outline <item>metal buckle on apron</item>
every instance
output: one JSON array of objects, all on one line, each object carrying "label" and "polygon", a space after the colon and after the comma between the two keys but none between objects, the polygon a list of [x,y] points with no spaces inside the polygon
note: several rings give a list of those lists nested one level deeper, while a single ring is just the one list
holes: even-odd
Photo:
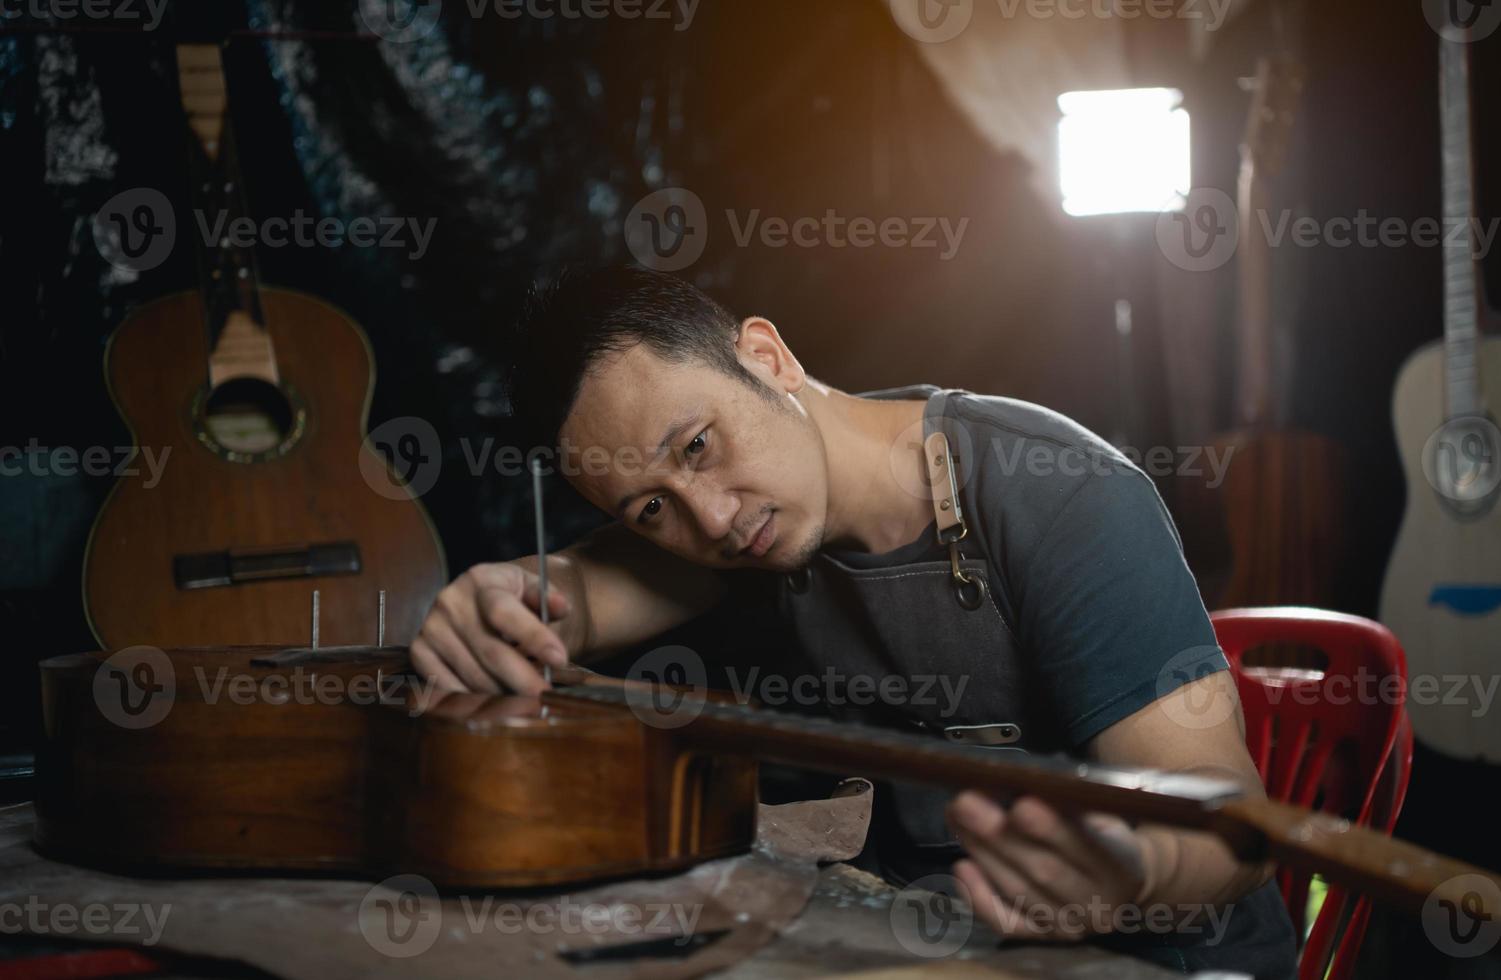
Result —
[{"label": "metal buckle on apron", "polygon": [[932,491],[938,543],[948,546],[955,595],[960,605],[967,610],[976,610],[983,604],[986,588],[982,579],[969,574],[961,568],[958,544],[967,534],[967,526],[963,517],[957,483],[956,469],[946,436],[940,431],[935,431],[924,441],[924,453]]}]

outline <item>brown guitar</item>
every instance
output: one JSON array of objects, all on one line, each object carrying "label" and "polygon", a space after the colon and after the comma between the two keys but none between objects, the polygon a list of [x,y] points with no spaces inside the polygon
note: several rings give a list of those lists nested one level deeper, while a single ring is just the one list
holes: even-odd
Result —
[{"label": "brown guitar", "polygon": [[1220,780],[993,751],[927,737],[757,709],[698,691],[608,680],[571,667],[542,699],[420,691],[401,649],[139,649],[59,657],[41,663],[45,732],[38,754],[37,843],[62,857],[130,869],[234,868],[311,870],[376,877],[396,872],[421,874],[440,886],[479,888],[555,884],[674,868],[747,848],[755,836],[756,759],[836,773],[1042,798],[1066,810],[1105,810],[1133,820],[1213,831],[1247,859],[1275,859],[1413,911],[1444,901],[1478,923],[1501,913],[1495,876],[1337,818],[1274,802],[1244,799],[1235,784]]},{"label": "brown guitar", "polygon": [[1224,518],[1231,558],[1228,579],[1213,600],[1219,608],[1273,605],[1330,605],[1336,564],[1342,544],[1343,448],[1324,436],[1287,427],[1285,406],[1274,377],[1278,361],[1272,297],[1271,248],[1261,225],[1268,208],[1267,179],[1280,171],[1301,83],[1300,68],[1286,58],[1261,60],[1253,91],[1253,101],[1243,146],[1237,205],[1240,216],[1238,254],[1238,377],[1234,429],[1213,440],[1221,457],[1230,459],[1222,491]]},{"label": "brown guitar", "polygon": [[[102,645],[252,643],[294,644],[307,637],[309,586],[321,591],[323,639],[330,643],[410,642],[447,575],[441,546],[425,512],[366,439],[365,426],[373,380],[372,353],[361,329],[340,311],[310,296],[258,286],[253,253],[224,239],[200,247],[201,289],[163,298],[135,312],[115,331],[106,353],[106,375],[113,400],[133,431],[134,443],[162,461],[158,473],[143,465],[116,485],[94,523],[84,564],[84,603],[92,630]],[[218,46],[185,44],[178,52],[183,101],[194,140],[194,207],[211,224],[220,215],[230,224],[244,212]],[[387,596],[386,636],[378,640],[371,629],[380,592]],[[182,231],[196,235],[199,221],[184,221]]]}]

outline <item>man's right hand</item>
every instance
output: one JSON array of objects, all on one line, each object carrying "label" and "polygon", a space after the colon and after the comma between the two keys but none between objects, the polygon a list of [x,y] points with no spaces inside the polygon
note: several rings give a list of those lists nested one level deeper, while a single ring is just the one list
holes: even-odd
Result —
[{"label": "man's right hand", "polygon": [[[428,682],[450,690],[494,693],[505,691],[534,696],[546,687],[538,664],[567,665],[569,657],[560,635],[540,620],[538,575],[511,562],[475,565],[440,592],[410,647],[413,666]],[[549,620],[555,622],[568,615],[572,605],[564,591],[549,587],[548,602]]]}]

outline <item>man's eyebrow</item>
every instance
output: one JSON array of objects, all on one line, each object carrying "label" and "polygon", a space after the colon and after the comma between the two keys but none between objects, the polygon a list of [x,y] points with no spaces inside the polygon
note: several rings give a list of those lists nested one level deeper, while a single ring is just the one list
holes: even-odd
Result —
[{"label": "man's eyebrow", "polygon": [[[698,423],[703,413],[703,406],[701,405],[692,410],[685,416],[673,422],[667,429],[663,436],[657,449],[658,456],[666,452],[675,441],[680,438],[684,431]],[[639,495],[640,491],[631,491],[621,497],[616,508],[617,516],[623,517],[625,508],[635,497]]]}]

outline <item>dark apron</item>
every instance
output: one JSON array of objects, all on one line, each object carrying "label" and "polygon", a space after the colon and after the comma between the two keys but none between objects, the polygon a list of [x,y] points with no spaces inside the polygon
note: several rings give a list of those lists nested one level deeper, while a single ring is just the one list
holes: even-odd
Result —
[{"label": "dark apron", "polygon": [[[977,603],[957,590],[947,547],[940,545],[930,525],[931,548],[915,562],[881,568],[859,568],[821,551],[804,573],[781,577],[777,599],[784,621],[791,624],[805,659],[821,676],[829,671],[842,678],[900,678],[911,698],[877,699],[875,704],[830,703],[826,707],[835,718],[919,730],[998,751],[1058,753],[1067,748],[1061,731],[1048,721],[1056,712],[1029,677],[1004,576],[985,557],[996,553],[978,519],[983,510],[971,494],[972,480],[963,480],[959,489],[968,532],[959,544],[961,570],[985,583],[984,594]],[[1147,934],[1102,937],[1100,942],[1182,972],[1233,969],[1261,978],[1291,978],[1296,969],[1292,927],[1273,880],[1239,901],[1220,944],[1205,945],[1196,936]],[[901,885],[930,874],[947,873],[963,852],[947,826],[944,812],[953,792],[911,785],[886,784],[877,786],[870,838],[856,864]],[[940,425],[948,437],[960,475],[976,449],[962,422],[947,414],[951,391],[939,391],[928,401],[924,437]],[[927,393],[914,387],[868,393],[865,397],[910,398]],[[949,678],[947,691],[932,679]],[[950,698],[962,680],[962,694]]]},{"label": "dark apron", "polygon": [[[882,568],[856,568],[821,551],[804,573],[783,577],[779,599],[784,620],[791,624],[805,658],[818,673],[842,680],[869,678],[864,685],[886,683],[897,696],[838,699],[827,708],[840,719],[925,730],[958,742],[982,745],[1001,751],[1052,751],[1058,748],[1057,733],[1042,720],[1049,713],[1033,692],[1030,698],[1021,647],[1008,620],[1010,610],[1002,579],[987,557],[992,551],[976,518],[981,511],[964,476],[971,440],[959,421],[946,415],[950,392],[941,391],[929,399],[924,437],[941,424],[955,456],[967,533],[959,545],[961,569],[983,584],[983,595],[963,595],[957,588],[947,548],[939,544],[930,525],[931,552],[914,563]],[[945,821],[944,808],[952,792],[892,783],[878,788],[872,846],[880,872],[901,882],[946,868],[961,852]],[[873,397],[911,397],[912,389],[891,389]]]}]

